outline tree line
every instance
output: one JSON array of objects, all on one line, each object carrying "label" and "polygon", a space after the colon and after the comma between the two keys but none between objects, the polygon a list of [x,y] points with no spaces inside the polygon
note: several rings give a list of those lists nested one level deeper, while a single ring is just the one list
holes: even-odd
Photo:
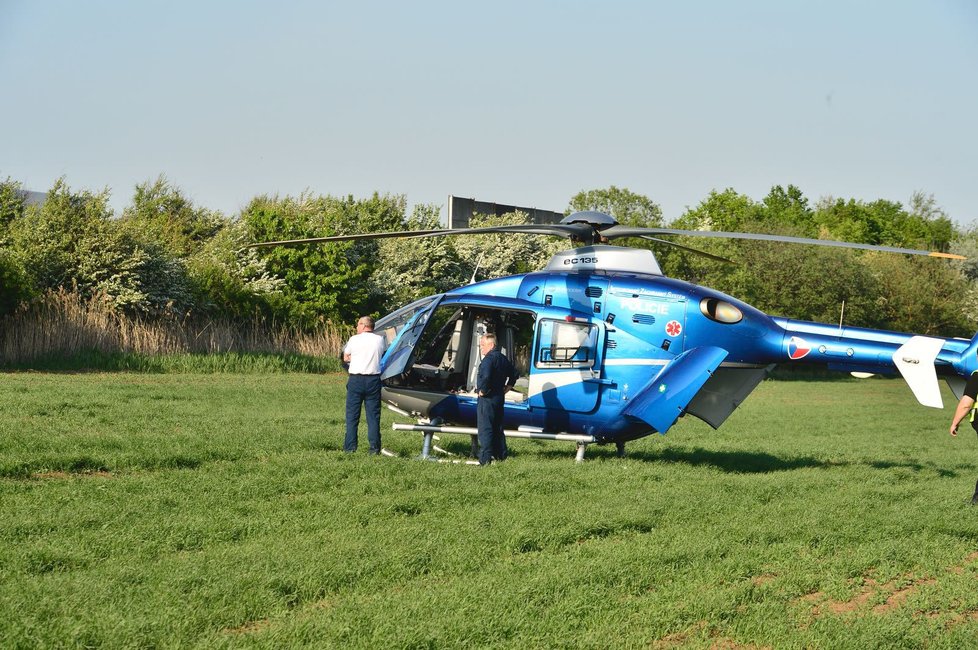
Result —
[{"label": "tree line", "polygon": [[[152,319],[228,319],[243,323],[266,322],[309,331],[327,324],[350,324],[361,314],[382,314],[418,298],[481,279],[538,269],[568,242],[554,237],[485,236],[371,240],[260,249],[245,248],[248,243],[359,233],[440,228],[439,206],[422,204],[408,212],[405,196],[376,193],[367,198],[339,197],[303,193],[298,196],[256,196],[234,217],[195,204],[163,176],[136,186],[131,203],[116,216],[108,205],[109,192],[73,191],[64,179],[57,180],[42,204],[27,205],[20,184],[9,179],[0,183],[0,318],[58,291],[70,291],[122,313]],[[654,249],[665,274],[716,288],[774,315],[904,331],[971,337],[978,326],[978,310],[974,306],[978,284],[978,232],[957,227],[929,194],[914,192],[906,206],[895,201],[822,198],[812,204],[796,186],[776,186],[759,202],[732,189],[714,192],[667,225],[660,207],[648,197],[615,186],[579,192],[568,201],[567,212],[586,209],[607,212],[624,224],[699,230],[760,232],[962,253],[970,260],[962,262],[764,242],[682,237],[675,242],[736,261],[732,265],[645,240],[629,240],[627,244]],[[475,218],[473,226],[523,222],[526,214]]]}]

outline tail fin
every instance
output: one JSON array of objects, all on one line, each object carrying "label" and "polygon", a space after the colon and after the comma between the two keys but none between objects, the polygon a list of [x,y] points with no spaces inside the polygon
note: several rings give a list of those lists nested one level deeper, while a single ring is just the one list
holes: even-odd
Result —
[{"label": "tail fin", "polygon": [[941,396],[934,363],[944,344],[944,340],[921,336],[913,336],[893,354],[893,361],[915,396],[922,405],[938,408],[943,408],[943,402]]}]

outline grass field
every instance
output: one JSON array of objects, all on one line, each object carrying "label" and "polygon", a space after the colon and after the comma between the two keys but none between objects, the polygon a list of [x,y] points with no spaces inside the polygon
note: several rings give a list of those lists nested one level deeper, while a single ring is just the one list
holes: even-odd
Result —
[{"label": "grass field", "polygon": [[[0,647],[621,647],[788,648],[973,647],[978,636],[978,510],[968,504],[978,473],[978,443],[973,435],[947,436],[950,413],[917,406],[902,381],[766,381],[718,432],[689,417],[668,434],[631,443],[623,460],[610,448],[591,447],[585,464],[574,464],[572,444],[514,441],[512,460],[487,468],[418,462],[419,435],[389,431],[392,414],[384,414],[384,445],[403,457],[396,459],[341,454],[344,377],[339,374],[82,374],[0,373]],[[456,453],[468,450],[467,436],[441,442]]]}]

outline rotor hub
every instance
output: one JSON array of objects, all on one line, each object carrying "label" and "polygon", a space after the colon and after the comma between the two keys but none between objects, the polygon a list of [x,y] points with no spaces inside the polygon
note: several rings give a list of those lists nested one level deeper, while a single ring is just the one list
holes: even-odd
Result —
[{"label": "rotor hub", "polygon": [[605,230],[604,229],[618,224],[617,220],[612,216],[602,212],[596,211],[579,211],[571,214],[563,218],[560,223],[565,224],[583,223],[589,225],[597,231]]}]

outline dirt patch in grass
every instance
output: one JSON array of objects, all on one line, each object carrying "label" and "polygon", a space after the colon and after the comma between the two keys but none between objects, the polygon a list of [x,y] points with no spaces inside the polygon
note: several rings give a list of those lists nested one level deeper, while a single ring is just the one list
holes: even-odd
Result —
[{"label": "dirt patch in grass", "polygon": [[[795,602],[811,607],[810,616],[816,618],[825,614],[839,615],[867,610],[867,603],[879,600],[885,594],[885,601],[877,604],[868,610],[877,615],[885,615],[899,610],[910,597],[923,587],[938,584],[935,578],[917,578],[908,575],[908,583],[898,586],[903,581],[893,580],[881,585],[872,578],[866,578],[858,593],[846,601],[833,601],[820,590],[798,597]],[[950,627],[966,622],[978,620],[978,609],[961,612],[944,609],[935,611],[915,613],[930,619],[946,619],[945,626]],[[966,556],[960,564],[956,564],[947,568],[948,573],[960,575],[978,563],[978,552],[972,552]],[[754,579],[756,585],[762,575]]]},{"label": "dirt patch in grass", "polygon": [[[874,607],[872,611],[878,614],[885,614],[895,610],[911,595],[922,586],[936,584],[936,580],[932,579],[922,579],[914,582],[907,586],[892,592],[885,602]],[[885,587],[889,587],[894,583],[889,583]]]},{"label": "dirt patch in grass", "polygon": [[765,573],[751,578],[751,583],[755,586],[763,586],[772,582],[778,577],[776,574],[770,573]]},{"label": "dirt patch in grass", "polygon": [[966,556],[962,564],[950,568],[951,572],[959,575],[963,574],[966,567],[975,563],[978,562],[978,552],[973,552]]},{"label": "dirt patch in grass", "polygon": [[848,601],[830,601],[825,604],[826,609],[834,614],[842,614],[860,609],[870,600],[874,597],[879,590],[878,585],[874,580],[871,579],[866,581],[861,591]]},{"label": "dirt patch in grass", "polygon": [[807,594],[797,599],[797,602],[811,604],[811,615],[816,618],[826,613],[837,615],[841,615],[866,609],[868,603],[878,599],[881,594],[886,594],[885,602],[878,604],[871,609],[873,613],[883,615],[896,610],[912,595],[922,586],[936,584],[936,580],[929,578],[912,579],[908,585],[898,587],[898,581],[894,580],[881,585],[873,579],[865,579],[859,592],[847,601],[837,601],[827,598],[823,592],[819,591]]},{"label": "dirt patch in grass", "polygon": [[680,647],[686,644],[690,636],[705,628],[708,624],[706,620],[701,620],[686,630],[667,635],[652,642],[651,647],[657,650],[663,650]]},{"label": "dirt patch in grass", "polygon": [[253,621],[250,621],[240,626],[232,628],[225,628],[222,632],[226,634],[235,635],[243,635],[259,633],[267,629],[271,626],[271,620],[266,618]]}]

